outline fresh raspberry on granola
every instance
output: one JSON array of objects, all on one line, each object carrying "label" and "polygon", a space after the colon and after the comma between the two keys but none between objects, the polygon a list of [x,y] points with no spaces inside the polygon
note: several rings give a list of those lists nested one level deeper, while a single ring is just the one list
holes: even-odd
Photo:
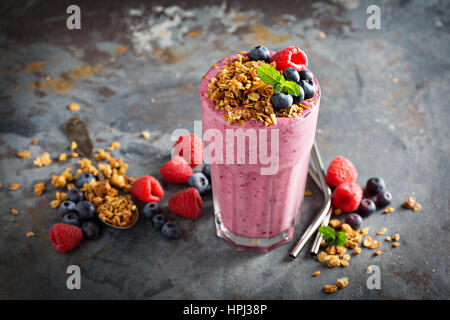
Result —
[{"label": "fresh raspberry on granola", "polygon": [[168,203],[170,211],[178,215],[191,219],[197,219],[202,213],[202,200],[200,194],[197,189],[191,187],[176,194],[170,198]]},{"label": "fresh raspberry on granola", "polygon": [[299,71],[307,68],[308,64],[308,59],[305,53],[301,49],[296,46],[291,46],[277,52],[272,56],[270,60],[271,62],[276,61],[276,69],[279,71],[284,72],[285,69],[291,67]]},{"label": "fresh raspberry on granola", "polygon": [[59,223],[52,226],[49,232],[49,236],[50,242],[52,246],[56,251],[64,253],[69,251],[76,247],[82,240],[83,236],[81,228],[76,226],[62,223]]},{"label": "fresh raspberry on granola", "polygon": [[152,176],[144,176],[133,182],[130,193],[136,199],[144,203],[153,202],[158,202],[162,199],[164,195],[164,191],[161,185],[157,179]]},{"label": "fresh raspberry on granola", "polygon": [[171,183],[186,184],[190,176],[194,173],[191,167],[186,160],[182,157],[178,156],[174,156],[173,159],[165,163],[160,169],[160,173],[164,180]]},{"label": "fresh raspberry on granola", "polygon": [[182,156],[193,168],[201,164],[202,164],[203,158],[203,143],[202,139],[198,136],[194,134],[190,134],[188,135],[180,136],[173,146],[175,155]]},{"label": "fresh raspberry on granola", "polygon": [[327,171],[326,176],[326,181],[329,186],[337,187],[340,184],[346,182],[353,182],[357,180],[358,174],[357,170],[350,160],[342,156],[338,156],[333,159],[330,164]]},{"label": "fresh raspberry on granola", "polygon": [[361,187],[357,183],[353,182],[345,182],[338,185],[334,191],[332,197],[332,204],[335,209],[339,209],[343,212],[351,212],[357,209],[362,199],[363,191]]}]

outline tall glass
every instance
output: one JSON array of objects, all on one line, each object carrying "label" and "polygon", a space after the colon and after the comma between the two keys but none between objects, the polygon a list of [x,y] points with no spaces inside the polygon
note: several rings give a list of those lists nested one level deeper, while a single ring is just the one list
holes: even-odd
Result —
[{"label": "tall glass", "polygon": [[[313,79],[318,92],[312,102],[306,103],[310,110],[304,110],[302,116],[294,118],[277,118],[277,124],[269,126],[249,120],[242,126],[229,124],[222,116],[222,111],[214,110],[214,103],[206,96],[210,79],[218,74],[222,66],[230,62],[224,59],[218,63],[219,68],[211,68],[202,80],[200,92],[204,138],[207,150],[223,150],[223,157],[219,157],[215,154],[215,161],[220,163],[211,163],[211,175],[217,235],[223,238],[239,249],[248,249],[266,252],[291,240],[295,225],[299,222],[300,206],[304,195],[311,149],[314,141],[320,102],[320,90],[319,83]],[[255,151],[259,158],[255,164],[254,160]],[[271,163],[267,159],[266,154],[271,155]]]}]

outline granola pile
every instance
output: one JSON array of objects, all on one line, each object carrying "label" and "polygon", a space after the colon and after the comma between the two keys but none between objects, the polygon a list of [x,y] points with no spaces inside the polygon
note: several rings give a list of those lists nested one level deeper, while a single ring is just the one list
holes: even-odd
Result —
[{"label": "granola pile", "polygon": [[[267,63],[263,61],[250,61],[249,56],[242,54],[237,55],[237,59],[227,58],[230,62],[228,65],[224,66],[217,76],[211,79],[207,96],[215,103],[215,109],[223,111],[222,117],[231,125],[238,124],[242,126],[249,120],[263,123],[267,126],[276,125],[277,121],[277,117],[299,117],[307,106],[303,105],[292,104],[288,109],[274,109],[270,101],[270,99],[274,92],[272,86],[265,83],[258,77],[257,70],[258,67]],[[269,65],[275,67],[276,63],[272,61]]]}]

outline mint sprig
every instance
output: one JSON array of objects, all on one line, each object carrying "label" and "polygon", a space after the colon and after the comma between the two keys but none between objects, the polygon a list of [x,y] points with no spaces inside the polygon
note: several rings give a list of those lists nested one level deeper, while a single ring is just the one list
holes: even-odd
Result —
[{"label": "mint sprig", "polygon": [[257,70],[258,77],[265,83],[273,87],[274,93],[277,93],[281,91],[294,96],[298,96],[300,93],[300,88],[298,84],[292,81],[287,81],[282,74],[273,67],[269,65],[260,65]]},{"label": "mint sprig", "polygon": [[334,229],[329,226],[320,226],[318,230],[319,232],[326,241],[327,245],[331,245],[334,243],[338,246],[343,246],[346,244],[347,240],[347,236],[344,232],[340,231],[336,233]]}]

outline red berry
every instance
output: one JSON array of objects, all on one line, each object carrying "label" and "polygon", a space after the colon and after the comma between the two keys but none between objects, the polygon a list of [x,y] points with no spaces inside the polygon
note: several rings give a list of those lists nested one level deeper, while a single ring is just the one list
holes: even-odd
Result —
[{"label": "red berry", "polygon": [[196,188],[189,188],[176,194],[169,199],[168,203],[170,211],[178,215],[188,218],[193,219],[197,219],[202,213],[202,200],[200,194]]},{"label": "red berry", "polygon": [[344,182],[346,183],[339,184],[335,190],[332,196],[332,204],[334,208],[343,210],[341,212],[350,212],[356,210],[360,204],[362,199],[363,191],[361,187],[357,183],[353,182]]},{"label": "red berry", "polygon": [[296,46],[291,46],[277,52],[272,56],[270,60],[271,62],[275,61],[277,70],[282,72],[289,67],[291,67],[299,71],[307,68],[308,64],[308,59],[305,53],[300,49]]},{"label": "red berry", "polygon": [[189,178],[193,174],[193,170],[186,160],[182,157],[178,156],[174,156],[173,159],[165,163],[160,169],[160,173],[164,180],[171,183],[186,184]]},{"label": "red berry", "polygon": [[202,139],[198,136],[194,134],[190,134],[188,135],[180,136],[173,146],[175,155],[182,156],[193,168],[201,164],[203,160],[203,143]]},{"label": "red berry", "polygon": [[133,182],[130,193],[136,199],[144,203],[153,202],[158,202],[162,199],[164,195],[164,191],[162,187],[157,179],[151,176],[144,176]]},{"label": "red berry", "polygon": [[328,168],[326,176],[326,181],[329,186],[333,186],[335,187],[342,183],[347,182],[353,182],[357,180],[358,174],[357,170],[350,160],[342,156],[338,156],[332,160]]},{"label": "red berry", "polygon": [[82,241],[83,237],[82,231],[79,227],[62,223],[59,223],[52,226],[49,232],[49,237],[51,244],[56,251],[61,252],[66,252],[71,250],[75,247]]}]

